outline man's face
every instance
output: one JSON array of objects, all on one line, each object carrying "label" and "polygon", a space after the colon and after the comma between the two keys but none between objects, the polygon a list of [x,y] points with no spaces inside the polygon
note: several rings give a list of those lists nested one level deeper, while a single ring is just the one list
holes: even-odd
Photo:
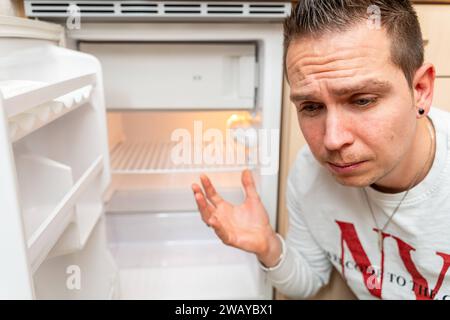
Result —
[{"label": "man's face", "polygon": [[384,29],[379,30],[371,29],[364,22],[344,33],[334,33],[325,35],[319,38],[305,38],[294,40],[289,47],[286,59],[287,74],[291,89],[291,99],[297,108],[299,124],[305,138],[315,158],[326,167],[339,183],[349,186],[361,187],[372,184],[384,177],[397,167],[411,146],[414,139],[416,127],[416,115],[411,90],[401,69],[392,63],[390,53],[390,41]]}]

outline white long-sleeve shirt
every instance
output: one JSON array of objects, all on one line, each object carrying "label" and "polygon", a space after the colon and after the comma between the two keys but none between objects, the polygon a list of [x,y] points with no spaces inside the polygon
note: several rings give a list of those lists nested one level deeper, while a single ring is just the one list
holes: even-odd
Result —
[{"label": "white long-sleeve shirt", "polygon": [[[359,299],[450,299],[450,113],[432,107],[430,115],[436,130],[436,155],[431,169],[423,181],[411,190],[385,231],[383,239],[383,250],[379,249],[376,226],[361,188],[348,187],[338,184],[327,170],[316,161],[307,146],[301,150],[289,175],[287,190],[287,203],[290,224],[285,243],[286,253],[280,263],[272,270],[267,272],[267,277],[278,290],[291,297],[303,298],[313,295],[328,282],[332,266],[338,270]],[[404,194],[387,194],[379,192],[370,187],[365,187],[379,226],[383,227]]]}]

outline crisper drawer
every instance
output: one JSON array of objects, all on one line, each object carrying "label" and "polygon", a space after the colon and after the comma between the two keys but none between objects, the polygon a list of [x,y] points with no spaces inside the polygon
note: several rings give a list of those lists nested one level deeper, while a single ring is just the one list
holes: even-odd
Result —
[{"label": "crisper drawer", "polygon": [[255,106],[256,70],[256,44],[250,43],[230,44],[206,43],[91,43],[81,42],[80,50],[94,55],[100,60],[103,69],[106,104],[107,109],[251,109]]}]

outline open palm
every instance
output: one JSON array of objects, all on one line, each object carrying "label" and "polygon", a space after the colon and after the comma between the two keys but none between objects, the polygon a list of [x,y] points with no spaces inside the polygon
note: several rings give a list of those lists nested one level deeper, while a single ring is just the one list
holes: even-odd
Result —
[{"label": "open palm", "polygon": [[201,181],[205,194],[199,185],[193,184],[192,186],[197,204],[203,220],[206,224],[212,227],[220,239],[226,244],[250,252],[258,254],[263,253],[267,248],[267,239],[273,232],[269,222],[268,215],[256,191],[255,185],[250,171],[244,170],[242,173],[242,182],[246,195],[245,201],[239,205],[234,205],[226,201],[218,194],[208,177],[204,175],[201,176]]}]

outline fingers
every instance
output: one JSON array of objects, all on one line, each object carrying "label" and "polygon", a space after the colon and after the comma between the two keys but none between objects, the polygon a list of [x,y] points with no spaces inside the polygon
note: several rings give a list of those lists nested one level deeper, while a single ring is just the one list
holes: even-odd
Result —
[{"label": "fingers", "polygon": [[[226,222],[217,215],[217,208],[213,205],[217,205],[224,200],[218,195],[210,181],[205,175],[201,175],[201,180],[203,187],[206,193],[206,197],[202,189],[198,184],[192,184],[192,190],[193,190],[195,199],[203,221],[209,226],[212,227],[217,236],[221,239],[224,244],[234,246],[234,236],[228,230],[230,229]],[[213,204],[209,203],[210,200]]]},{"label": "fingers", "polygon": [[247,197],[250,198],[258,199],[259,197],[258,193],[257,193],[254,181],[251,172],[247,169],[242,172],[241,180]]},{"label": "fingers", "polygon": [[217,192],[209,179],[206,175],[201,175],[200,178],[202,184],[206,194],[206,196],[211,203],[215,206],[219,205],[223,200]]},{"label": "fingers", "polygon": [[199,185],[195,184],[192,185],[192,191],[193,189],[195,199],[203,221],[209,226],[210,225],[208,221],[211,217],[211,216],[215,209],[215,207],[210,204],[206,199],[204,194]]}]

